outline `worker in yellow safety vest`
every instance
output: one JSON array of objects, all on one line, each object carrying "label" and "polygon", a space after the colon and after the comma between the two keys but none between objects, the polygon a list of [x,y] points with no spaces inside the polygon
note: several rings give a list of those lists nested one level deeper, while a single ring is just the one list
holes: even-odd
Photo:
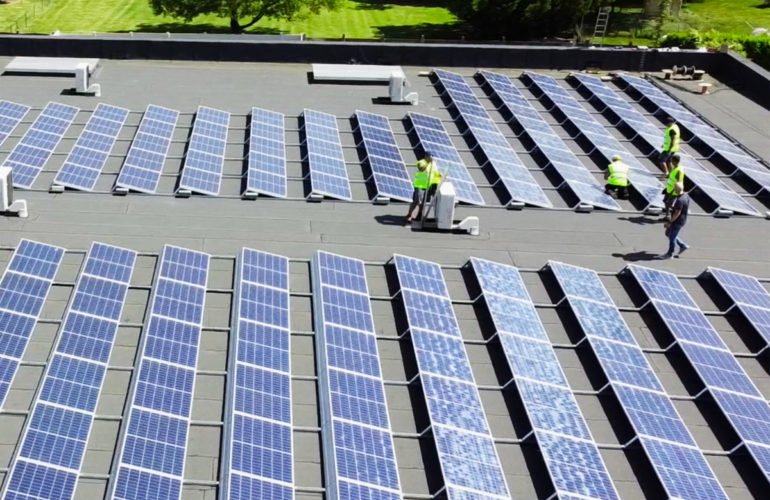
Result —
[{"label": "worker in yellow safety vest", "polygon": [[[417,206],[422,204],[423,200],[427,203],[435,192],[436,187],[439,183],[441,178],[437,165],[430,152],[426,151],[424,158],[417,162],[417,171],[414,176],[413,187],[414,187],[413,196],[406,218],[407,223],[413,221],[412,213]],[[422,206],[418,211],[417,218],[421,217]],[[425,199],[426,194],[429,196]]]},{"label": "worker in yellow safety vest", "polygon": [[665,175],[669,175],[673,167],[672,162],[672,157],[678,152],[680,147],[681,135],[679,127],[674,119],[669,116],[666,120],[667,127],[664,132],[664,138],[661,152],[658,159],[660,166],[664,169]]},{"label": "worker in yellow safety vest", "polygon": [[605,193],[612,196],[612,192],[616,192],[619,199],[627,199],[628,195],[629,178],[628,174],[629,174],[630,167],[623,162],[621,156],[615,154],[612,158],[612,163],[610,163],[607,170],[604,175],[605,180],[607,181],[605,187]]},{"label": "worker in yellow safety vest", "polygon": [[665,211],[664,218],[668,220],[671,208],[677,196],[684,192],[684,170],[680,163],[681,159],[679,155],[673,155],[671,159],[672,167],[669,173],[664,191],[664,201]]}]

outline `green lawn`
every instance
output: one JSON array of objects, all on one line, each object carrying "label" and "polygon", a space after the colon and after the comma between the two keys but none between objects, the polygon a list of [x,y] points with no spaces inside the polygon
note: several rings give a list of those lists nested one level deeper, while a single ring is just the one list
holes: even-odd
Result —
[{"label": "green lawn", "polygon": [[[19,32],[40,33],[50,33],[56,30],[70,33],[149,31],[196,32],[228,32],[229,21],[213,16],[200,16],[187,23],[182,20],[163,16],[154,16],[147,0],[18,0],[14,3],[0,5],[0,31],[9,31],[8,25],[17,20]],[[304,33],[311,38],[340,38],[343,34],[349,38],[419,38],[422,33],[428,38],[458,38],[455,17],[444,8],[423,5],[433,3],[416,0],[413,6],[401,0],[395,5],[377,0],[345,0],[340,10],[333,12],[325,12],[290,22],[265,18],[248,31],[260,33]],[[26,11],[28,21],[25,27],[23,19]],[[32,8],[36,8],[36,16],[31,15]]]},{"label": "green lawn", "polygon": [[687,3],[687,10],[692,16],[685,16],[684,20],[692,27],[701,31],[713,30],[741,35],[749,35],[753,28],[749,26],[770,28],[770,8],[761,8],[764,0],[705,0],[699,3]]}]

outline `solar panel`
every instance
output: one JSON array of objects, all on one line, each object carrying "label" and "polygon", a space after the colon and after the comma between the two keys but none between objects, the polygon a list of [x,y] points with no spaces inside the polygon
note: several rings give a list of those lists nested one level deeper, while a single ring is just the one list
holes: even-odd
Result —
[{"label": "solar panel", "polygon": [[55,184],[85,191],[92,191],[115,143],[118,135],[129,114],[129,110],[114,106],[99,103],[89,119],[80,135],[54,180]]},{"label": "solar panel", "polygon": [[322,432],[326,493],[329,498],[360,498],[401,499],[402,495],[381,370],[379,365],[375,331],[363,261],[320,251],[312,259],[312,277],[314,285],[313,301],[321,422],[326,432]]},{"label": "solar panel", "polygon": [[156,272],[149,308],[123,422],[108,497],[116,499],[169,499],[181,497],[188,434],[210,259],[208,254],[169,245],[165,245]]},{"label": "solar panel", "polygon": [[41,112],[5,160],[3,166],[12,167],[14,187],[30,188],[40,173],[78,113],[80,109],[73,107],[53,102],[49,102]]},{"label": "solar panel", "polygon": [[246,187],[248,192],[283,198],[287,197],[286,157],[284,131],[284,114],[253,107],[251,113],[248,166]]},{"label": "solar panel", "polygon": [[230,499],[268,498],[278,500],[290,500],[294,498],[291,391],[289,295],[289,261],[286,257],[243,248],[236,265],[236,285],[234,301],[233,329],[230,347],[225,426],[221,466],[221,498]]},{"label": "solar panel", "polygon": [[0,281],[0,409],[2,407],[20,362],[23,356],[64,253],[62,248],[22,239],[18,245]]},{"label": "solar panel", "polygon": [[[86,257],[52,354],[23,432],[2,493],[4,498],[27,498],[48,499],[71,498],[74,494],[98,400],[121,315],[136,257],[136,252],[94,242]],[[55,475],[56,480],[39,479]]]},{"label": "solar panel", "polygon": [[439,264],[395,254],[394,259],[410,334],[414,348],[434,439],[449,500],[465,498],[509,499],[510,495],[503,471],[481,402],[457,321]]},{"label": "solar panel", "polygon": [[697,139],[728,161],[738,170],[754,181],[765,190],[770,191],[770,172],[767,167],[751,156],[714,128],[672,98],[665,92],[646,80],[636,77],[621,75],[620,79],[669,116],[674,118]]},{"label": "solar panel", "polygon": [[116,182],[116,186],[146,193],[155,193],[158,186],[163,166],[170,147],[173,135],[179,115],[177,111],[149,104],[139,125]]},{"label": "solar panel", "polygon": [[230,113],[199,105],[190,138],[178,190],[185,190],[215,196],[219,195],[221,184],[227,140]]},{"label": "solar panel", "polygon": [[483,71],[479,73],[491,90],[492,94],[497,96],[512,115],[519,123],[553,168],[557,171],[581,203],[612,210],[621,210],[613,198],[605,193],[603,187],[571,151],[563,141],[531,105],[520,91],[507,76]]},{"label": "solar panel", "polygon": [[377,196],[410,202],[412,198],[413,186],[394,136],[388,119],[384,116],[356,110],[355,115],[362,140],[367,155],[366,160],[372,172],[372,176],[377,192]]},{"label": "solar panel", "polygon": [[554,485],[557,495],[582,495],[593,498],[619,498],[605,465],[557,358],[552,345],[544,329],[518,270],[514,267],[472,257],[470,263],[476,276],[509,365]]},{"label": "solar panel", "polygon": [[335,115],[305,109],[302,114],[305,139],[305,159],[308,163],[311,194],[345,200],[352,200],[352,195]]},{"label": "solar panel", "polygon": [[[591,94],[615,114],[644,140],[652,150],[658,150],[662,140],[663,131],[639,111],[624,100],[597,78],[585,75],[572,75],[573,79],[588,90]],[[685,170],[685,175],[706,195],[722,208],[744,214],[759,215],[759,212],[702,165],[681,149],[679,153]]]},{"label": "solar panel", "polygon": [[0,145],[2,145],[7,138],[19,124],[27,114],[30,108],[29,106],[18,104],[4,100],[0,100]]},{"label": "solar panel", "polygon": [[770,345],[770,294],[755,277],[716,268],[708,267],[705,273],[713,278],[733,302],[734,306],[739,310],[762,338],[766,347]]},{"label": "solar panel", "polygon": [[[607,162],[611,162],[615,155],[620,155],[624,163],[630,167],[629,180],[634,189],[646,200],[648,206],[663,207],[663,184],[610,133],[568,92],[554,78],[547,75],[539,75],[538,82],[533,82],[536,87],[541,90],[543,96],[547,97],[603,156]],[[525,72],[521,78],[531,78],[532,74]],[[551,82],[547,86],[544,82]]]},{"label": "solar panel", "polygon": [[[669,497],[697,499],[708,498],[727,498],[720,484],[660,382],[654,370],[612,300],[598,275],[592,270],[552,261],[547,264],[559,284],[581,328],[625,414],[635,431],[639,441]],[[688,456],[687,463],[676,462],[678,456]]]},{"label": "solar panel", "polygon": [[[701,380],[739,436],[751,452],[751,445],[770,447],[770,406],[704,315],[696,305],[674,274],[630,264],[626,269],[641,287],[675,339]],[[758,459],[763,455],[759,453],[755,458],[764,475],[770,480],[770,465]],[[661,294],[656,289],[658,283],[665,283],[667,288],[677,289],[677,294]],[[681,305],[673,302],[677,296],[686,296],[688,300]]]},{"label": "solar panel", "polygon": [[462,76],[458,74],[442,70],[433,70],[434,75],[439,79],[437,83],[444,87],[447,94],[453,102],[474,138],[487,158],[487,162],[491,165],[509,195],[511,200],[523,202],[538,206],[552,208],[552,204],[491,118]]},{"label": "solar panel", "polygon": [[437,164],[439,170],[445,178],[450,179],[456,192],[456,196],[459,201],[475,205],[485,205],[484,200],[470,173],[465,165],[440,119],[431,116],[410,112],[408,116],[413,128],[424,151],[430,152]]}]

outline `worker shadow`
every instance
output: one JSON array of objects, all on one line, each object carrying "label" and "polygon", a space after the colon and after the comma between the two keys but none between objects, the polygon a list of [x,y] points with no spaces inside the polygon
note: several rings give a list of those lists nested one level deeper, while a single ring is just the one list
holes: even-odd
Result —
[{"label": "worker shadow", "polygon": [[625,254],[621,253],[613,253],[612,256],[617,258],[621,258],[625,261],[630,262],[647,261],[658,260],[658,253],[651,253],[645,250],[645,251],[630,252]]},{"label": "worker shadow", "polygon": [[628,221],[629,222],[640,225],[647,225],[656,224],[664,222],[664,220],[659,218],[653,218],[643,215],[632,217],[619,217],[618,220]]},{"label": "worker shadow", "polygon": [[385,214],[387,215],[378,215],[373,218],[378,222],[383,225],[403,226],[407,225],[406,217],[401,215]]}]

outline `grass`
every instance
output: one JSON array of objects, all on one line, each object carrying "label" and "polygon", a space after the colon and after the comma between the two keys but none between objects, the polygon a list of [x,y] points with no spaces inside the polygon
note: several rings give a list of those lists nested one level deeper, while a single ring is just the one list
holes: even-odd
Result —
[{"label": "grass", "polygon": [[[459,38],[457,19],[445,8],[433,6],[434,2],[422,0],[403,1],[393,4],[378,0],[345,0],[340,10],[333,12],[327,11],[290,22],[272,19],[263,19],[248,31],[256,33],[304,33],[311,38],[340,38],[343,34],[348,38],[419,38],[422,33],[428,38]],[[141,31],[200,32],[229,32],[229,21],[215,16],[198,16],[188,23],[180,19],[154,15],[147,0],[19,0],[11,4],[0,4],[0,31],[8,30],[4,20],[9,19],[9,24],[37,4],[38,15],[33,17],[27,12],[27,24],[17,22],[19,32],[36,33],[50,33],[57,30],[68,33],[115,32]],[[47,3],[48,9],[41,9]]]}]

